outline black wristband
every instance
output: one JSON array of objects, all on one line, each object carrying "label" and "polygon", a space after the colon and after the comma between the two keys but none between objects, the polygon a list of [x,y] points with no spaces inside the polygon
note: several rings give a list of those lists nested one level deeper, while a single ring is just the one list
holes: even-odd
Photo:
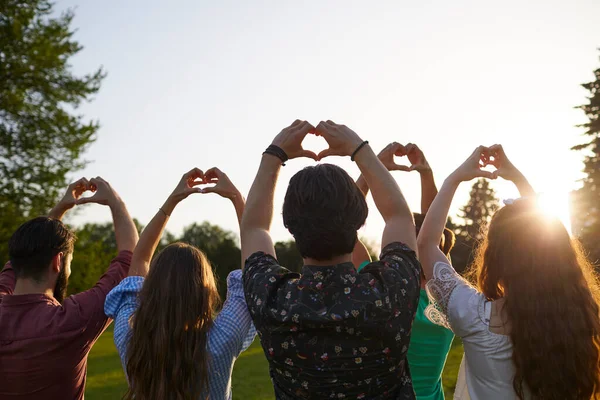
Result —
[{"label": "black wristband", "polygon": [[363,147],[369,143],[368,141],[364,141],[358,146],[351,156],[351,161],[354,161],[356,155]]},{"label": "black wristband", "polygon": [[271,144],[263,153],[264,154],[269,154],[275,156],[281,160],[282,164],[282,166],[285,166],[285,162],[288,161],[289,158],[285,151],[279,147],[275,145]]}]

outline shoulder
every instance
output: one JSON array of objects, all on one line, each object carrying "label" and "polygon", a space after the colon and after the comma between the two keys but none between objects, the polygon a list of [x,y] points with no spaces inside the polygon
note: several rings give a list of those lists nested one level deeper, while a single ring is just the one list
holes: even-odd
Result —
[{"label": "shoulder", "polygon": [[122,311],[124,306],[133,306],[137,307],[137,297],[143,286],[144,278],[140,276],[131,276],[124,279],[114,288],[110,291],[106,298],[104,306],[105,314],[109,317],[113,319],[117,317],[118,313]]}]

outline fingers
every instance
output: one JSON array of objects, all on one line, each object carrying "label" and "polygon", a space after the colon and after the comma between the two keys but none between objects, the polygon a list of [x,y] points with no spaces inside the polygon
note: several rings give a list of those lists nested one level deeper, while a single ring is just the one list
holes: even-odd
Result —
[{"label": "fingers", "polygon": [[198,178],[202,178],[205,176],[204,175],[203,171],[198,168],[194,168],[192,169],[183,175],[183,178],[190,179],[194,180],[194,179]]},{"label": "fingers", "polygon": [[333,150],[328,148],[320,152],[317,156],[317,161],[319,161],[323,159],[324,158],[331,156],[340,155],[335,151]]},{"label": "fingers", "polygon": [[315,131],[315,127],[308,122],[304,121],[300,123],[302,124],[297,125],[295,134],[298,134],[306,136],[307,134],[316,132]]},{"label": "fingers", "polygon": [[215,179],[220,179],[224,174],[219,168],[215,167],[211,168],[205,172],[204,177],[206,182]]},{"label": "fingers", "polygon": [[97,195],[93,195],[95,196],[81,198],[76,201],[77,206],[78,205],[81,205],[91,203],[95,203]]},{"label": "fingers", "polygon": [[492,172],[488,171],[480,170],[478,176],[483,178],[492,179],[496,179],[496,174],[495,174],[497,171]]},{"label": "fingers", "polygon": [[389,146],[389,150],[396,156],[405,156],[408,152],[406,147],[399,143],[395,142],[394,142],[387,146]]},{"label": "fingers", "polygon": [[317,126],[315,129],[318,135],[323,135],[321,134],[329,133],[330,130],[333,129],[333,125],[331,125],[327,122],[321,121]]},{"label": "fingers", "polygon": [[403,165],[393,164],[390,169],[391,170],[408,172],[412,171],[412,167],[405,166]]},{"label": "fingers", "polygon": [[298,155],[298,157],[303,157],[310,158],[316,161],[319,161],[320,159],[318,155],[311,151],[307,150],[302,150]]}]

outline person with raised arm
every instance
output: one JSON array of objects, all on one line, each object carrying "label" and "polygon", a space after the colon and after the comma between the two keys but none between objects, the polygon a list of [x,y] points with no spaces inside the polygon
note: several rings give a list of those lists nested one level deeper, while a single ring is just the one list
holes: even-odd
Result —
[{"label": "person with raised arm", "polygon": [[[195,167],[183,176],[174,190],[144,230],[133,254],[129,276],[110,292],[105,303],[105,313],[115,320],[114,340],[129,382],[129,388],[123,399],[232,399],[231,375],[236,357],[251,344],[256,334],[245,302],[240,269],[232,271],[227,278],[227,297],[221,311],[215,315],[220,300],[210,262],[198,248],[184,243],[170,244],[153,257],[169,217],[178,203],[195,193],[215,193],[231,200],[240,219],[244,209],[244,199],[225,173],[216,168],[203,172]],[[216,185],[202,188],[197,186],[208,183]]]},{"label": "person with raised arm", "polygon": [[[442,380],[442,375],[447,357],[451,347],[454,335],[450,329],[433,323],[425,315],[425,310],[430,304],[425,288],[426,280],[424,274],[421,274],[421,287],[417,312],[413,323],[408,355],[408,360],[416,396],[418,400],[444,400],[444,394]],[[378,158],[389,171],[418,171],[421,178],[421,214],[414,213],[417,237],[425,215],[437,193],[437,189],[431,167],[427,161],[423,152],[417,145],[410,143],[405,146],[393,141],[379,153]],[[363,244],[358,241],[353,254],[353,262],[360,272],[370,261],[370,257]],[[448,258],[455,241],[454,233],[449,229],[445,228],[439,243],[439,247]],[[370,189],[362,174],[357,180],[357,184],[366,197]],[[395,156],[407,156],[411,166],[399,165],[394,160]]]},{"label": "person with raised arm", "polygon": [[[138,240],[137,230],[123,202],[111,186],[100,177],[89,180],[82,178],[69,186],[65,195],[47,217],[38,217],[26,222],[18,228],[9,241],[9,260],[0,275],[0,399],[83,399],[87,372],[87,357],[94,343],[112,321],[103,312],[105,297],[128,273],[132,252]],[[107,270],[94,287],[84,292],[66,297],[67,283],[71,272],[75,235],[61,220],[65,213],[76,205],[94,203],[108,206],[112,213],[118,252]],[[96,192],[93,196],[85,198],[80,197],[86,191]]]},{"label": "person with raised arm", "polygon": [[[250,191],[241,226],[242,254],[246,261],[243,276],[246,300],[268,362],[276,399],[321,399],[325,398],[386,399],[415,399],[406,357],[412,323],[418,302],[420,265],[417,259],[415,227],[411,212],[396,182],[365,141],[349,128],[331,121],[321,122],[316,128],[307,122],[298,120],[278,134],[263,155],[257,175]],[[368,211],[364,195],[344,170],[332,164],[321,164],[303,169],[290,179],[283,207],[283,222],[293,236],[305,263],[300,274],[291,272],[278,263],[269,231],[273,213],[273,200],[276,182],[282,163],[300,156],[319,160],[333,155],[348,156],[357,163],[373,193],[375,203],[385,222],[380,261],[370,264],[359,274],[352,263],[352,252],[357,240],[357,230],[364,224]],[[330,147],[317,155],[302,148],[301,142],[309,133],[322,136]]]},{"label": "person with raised arm", "polygon": [[[428,281],[427,290],[433,304],[425,312],[432,321],[448,327],[462,339],[465,352],[456,387],[455,399],[493,400],[518,399],[591,399],[600,396],[600,336],[599,293],[596,278],[579,245],[557,218],[546,215],[537,206],[534,190],[523,175],[511,162],[500,145],[488,147],[481,146],[455,171],[446,179],[427,214],[418,238],[420,258]],[[476,286],[472,285],[458,275],[438,246],[439,241],[454,194],[460,183],[477,178],[505,178],[516,184],[523,198],[509,202],[493,215],[473,267]],[[496,166],[496,171],[490,172],[480,169],[487,165]]]}]

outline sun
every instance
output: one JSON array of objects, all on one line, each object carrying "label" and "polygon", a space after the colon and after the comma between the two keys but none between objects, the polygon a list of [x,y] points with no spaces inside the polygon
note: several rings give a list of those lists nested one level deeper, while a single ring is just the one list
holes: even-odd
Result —
[{"label": "sun", "polygon": [[538,204],[545,214],[555,217],[561,220],[561,221],[569,233],[571,233],[571,226],[569,194],[564,192],[556,191],[551,191],[539,194],[538,199]]}]

